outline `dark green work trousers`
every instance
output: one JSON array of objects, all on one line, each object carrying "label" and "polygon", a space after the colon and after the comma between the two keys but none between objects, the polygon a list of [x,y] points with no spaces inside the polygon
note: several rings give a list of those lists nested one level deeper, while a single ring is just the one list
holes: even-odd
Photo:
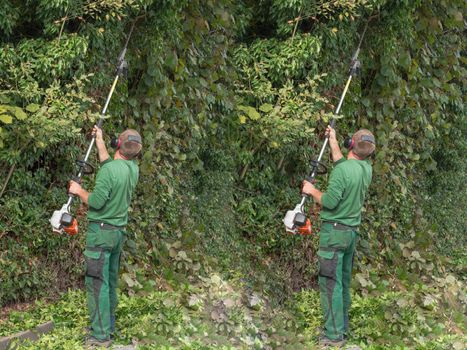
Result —
[{"label": "dark green work trousers", "polygon": [[324,318],[324,333],[329,339],[336,340],[342,340],[349,327],[349,320],[348,315],[351,303],[350,289],[350,285],[353,261],[357,237],[357,231],[351,228],[346,229],[341,227],[337,229],[330,223],[322,223],[320,234],[320,245],[318,253],[319,261],[319,278],[320,300]]},{"label": "dark green work trousers", "polygon": [[121,253],[125,230],[105,230],[100,228],[99,224],[95,223],[90,223],[86,238],[86,247],[84,253],[86,264],[86,271],[85,282],[87,294],[87,302],[91,325],[91,336],[101,340],[108,340],[115,327],[115,312],[118,300],[116,292]]}]

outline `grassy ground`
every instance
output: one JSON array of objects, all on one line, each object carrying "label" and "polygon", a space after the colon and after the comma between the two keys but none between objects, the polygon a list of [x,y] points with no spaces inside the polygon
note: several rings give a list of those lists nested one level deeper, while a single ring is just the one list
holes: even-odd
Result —
[{"label": "grassy ground", "polygon": [[[117,331],[116,344],[138,344],[138,349],[317,349],[316,342],[321,321],[318,292],[313,290],[299,292],[287,305],[274,305],[263,295],[251,292],[238,280],[224,280],[216,273],[207,278],[203,278],[195,284],[188,284],[176,291],[151,291],[131,296],[121,295],[117,316]],[[462,311],[462,304],[457,311],[442,301],[451,293],[452,302],[458,303],[462,298],[462,284],[452,276],[443,281],[446,285],[438,289],[434,287],[418,290],[416,284],[409,289],[394,291],[395,282],[391,280],[386,291],[382,292],[369,288],[360,290],[367,295],[354,294],[351,312],[351,335],[348,345],[357,345],[364,349],[464,349],[467,341],[465,334],[465,316]],[[0,336],[9,335],[50,320],[54,321],[55,329],[52,333],[42,336],[37,343],[21,345],[20,349],[80,349],[86,333],[87,317],[84,292],[79,290],[66,292],[58,302],[49,304],[38,302],[28,311],[12,311],[0,324]]]}]

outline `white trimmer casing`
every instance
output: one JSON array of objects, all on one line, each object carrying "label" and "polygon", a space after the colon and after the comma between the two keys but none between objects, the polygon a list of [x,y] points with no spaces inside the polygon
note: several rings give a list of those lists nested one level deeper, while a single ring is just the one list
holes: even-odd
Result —
[{"label": "white trimmer casing", "polygon": [[286,228],[286,231],[293,234],[297,234],[297,231],[294,223],[294,219],[297,213],[303,213],[302,207],[301,203],[297,204],[295,208],[292,210],[287,211],[287,212],[283,220],[283,222]]},{"label": "white trimmer casing", "polygon": [[69,212],[68,209],[68,205],[64,204],[60,210],[56,210],[53,214],[49,221],[53,228],[54,233],[55,232],[61,233],[63,232],[61,224],[61,219],[63,214]]}]

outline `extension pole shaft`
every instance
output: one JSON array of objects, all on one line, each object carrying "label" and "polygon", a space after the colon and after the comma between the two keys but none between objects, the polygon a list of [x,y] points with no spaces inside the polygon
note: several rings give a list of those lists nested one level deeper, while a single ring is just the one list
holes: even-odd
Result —
[{"label": "extension pole shaft", "polygon": [[[349,76],[343,91],[337,107],[334,113],[334,116],[329,125],[333,128],[335,127],[336,117],[339,113],[350,85],[352,79],[355,74],[356,76],[360,67],[360,63],[358,59],[359,54],[361,46],[368,27],[369,19],[366,24],[362,34],[360,37],[359,43],[355,52],[351,59],[351,63],[349,72]],[[319,163],[323,156],[324,152],[329,140],[329,137],[326,137],[323,145],[319,154],[317,161]],[[314,167],[310,176],[313,180],[316,175],[317,167]]]},{"label": "extension pole shaft", "polygon": [[[100,128],[102,125],[112,96],[116,87],[117,83],[119,79],[118,73],[115,77],[109,93],[107,97],[106,102],[100,116],[97,126]],[[88,160],[95,142],[96,137],[94,134],[89,145],[83,161],[86,162]],[[67,203],[67,208],[68,206],[69,208],[72,203],[74,196],[70,194]],[[83,168],[81,167],[77,176],[77,179],[81,179],[83,175]]]},{"label": "extension pole shaft", "polygon": [[[348,78],[348,79],[342,94],[338,105],[334,114],[335,116],[339,114],[341,108],[347,92],[348,90],[353,76],[351,74]],[[329,137],[326,137],[323,145],[319,154],[317,161],[321,161],[323,155],[327,145],[329,141]],[[333,118],[330,124],[330,126],[334,128],[335,124],[335,118]],[[315,168],[312,174],[313,179],[316,175],[316,169]]]},{"label": "extension pole shaft", "polygon": [[[354,74],[350,74],[348,78],[339,102],[334,114],[335,116],[339,114],[341,108],[346,95],[350,85],[353,75]],[[329,141],[329,137],[326,137],[323,145],[321,149],[318,157],[317,160],[318,164],[320,162],[324,154],[326,148]],[[317,171],[317,167],[314,167],[310,176],[311,179],[315,179]],[[308,196],[306,195],[302,195],[301,206],[303,207],[305,203]],[[333,118],[331,121],[330,126],[334,128],[336,118]],[[358,52],[355,54],[358,55]]]},{"label": "extension pole shaft", "polygon": [[[125,57],[129,41],[133,32],[137,18],[132,25],[124,46],[117,60],[116,75],[108,95],[100,117],[97,124],[98,127],[101,128],[110,102],[113,94],[117,85],[119,79],[121,75],[123,75],[127,67],[127,64],[125,60]],[[94,134],[86,152],[83,162],[85,164],[89,158],[96,139]],[[81,179],[84,173],[84,165],[79,168],[79,171],[76,179],[79,180]],[[74,198],[70,193],[68,196],[68,200],[66,204],[68,209],[69,210]]]},{"label": "extension pole shaft", "polygon": [[[103,109],[101,113],[101,116],[97,124],[99,128],[101,127],[105,118],[105,115],[112,96],[115,89],[118,81],[119,79],[119,75],[116,75],[110,91]],[[90,155],[92,149],[96,138],[94,134],[85,156],[84,161],[87,161]],[[82,175],[82,170],[78,175],[80,179]]]},{"label": "extension pole shaft", "polygon": [[[336,117],[339,113],[343,104],[346,95],[353,77],[357,72],[360,67],[360,62],[358,61],[358,57],[362,43],[368,27],[368,20],[363,32],[360,38],[359,43],[355,52],[352,57],[350,69],[348,78],[343,91],[340,98],[338,105],[334,113],[334,116],[329,125],[333,128],[335,127]],[[308,179],[312,180],[316,177],[318,169],[318,165],[322,158],[325,150],[329,141],[329,137],[326,137],[317,159],[314,163],[311,173]],[[308,196],[303,194],[300,204],[303,209],[304,205]]]}]

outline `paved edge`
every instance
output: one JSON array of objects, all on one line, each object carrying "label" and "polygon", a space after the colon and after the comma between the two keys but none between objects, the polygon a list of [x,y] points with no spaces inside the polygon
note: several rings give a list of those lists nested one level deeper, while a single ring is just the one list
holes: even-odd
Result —
[{"label": "paved edge", "polygon": [[[36,327],[35,329],[21,332],[15,334],[10,336],[0,338],[0,350],[7,350],[16,348],[16,345],[12,344],[13,340],[16,344],[17,343],[25,340],[34,341],[38,340],[41,335],[51,332],[54,328],[53,321],[49,321]],[[12,345],[12,347],[9,346]]]}]

